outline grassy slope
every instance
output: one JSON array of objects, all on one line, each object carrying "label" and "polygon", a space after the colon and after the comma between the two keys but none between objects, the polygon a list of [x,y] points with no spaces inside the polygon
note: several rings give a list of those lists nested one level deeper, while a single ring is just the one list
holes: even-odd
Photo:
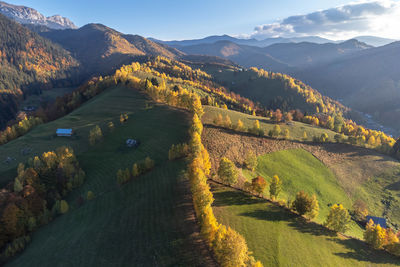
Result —
[{"label": "grassy slope", "polygon": [[[64,118],[39,127],[23,138],[38,150],[48,150],[64,142],[75,147],[78,151],[78,157],[87,175],[87,179],[83,186],[69,196],[70,211],[49,224],[39,229],[33,236],[33,241],[21,255],[11,262],[8,266],[143,266],[198,265],[203,264],[207,257],[200,255],[200,250],[193,247],[194,239],[193,230],[196,226],[194,221],[190,219],[192,211],[189,192],[179,177],[185,166],[183,162],[167,162],[167,152],[171,145],[186,140],[187,130],[187,115],[182,112],[157,104],[153,109],[145,110],[145,97],[137,92],[122,88],[114,88],[101,95]],[[86,133],[90,125],[113,119],[116,124],[121,112],[127,112],[131,115],[125,125],[117,126],[114,132],[107,134],[103,142],[90,149],[86,147]],[[133,162],[140,160],[147,156],[154,158],[157,167],[151,172],[136,179],[121,187],[117,185],[115,175],[118,168],[131,167]],[[55,128],[61,125],[75,127],[79,136],[78,140],[60,139],[48,140]],[[78,208],[75,203],[79,195],[85,195],[88,190],[92,190],[97,195],[95,199]],[[124,143],[127,138],[135,138],[141,140],[140,148],[134,150],[125,148]],[[19,145],[25,141],[17,140],[6,149],[12,150],[12,145]]]},{"label": "grassy slope", "polygon": [[[204,106],[205,114],[202,119],[204,124],[212,124],[214,119],[220,114],[225,118],[226,114],[229,116],[233,124],[237,123],[238,119],[242,121],[246,127],[252,127],[255,120],[259,120],[260,126],[265,132],[265,134],[268,134],[268,131],[273,129],[274,125],[274,122],[266,118],[262,117],[254,116],[231,110],[223,110],[225,109],[209,106]],[[298,122],[293,121],[292,125],[280,124],[282,132],[286,129],[289,129],[290,133],[290,138],[294,140],[302,140],[304,131],[306,132],[309,140],[311,140],[313,136],[321,136],[322,133],[327,133],[331,141],[336,133],[330,130]]]},{"label": "grassy slope", "polygon": [[220,186],[212,186],[215,199],[214,208],[217,219],[223,223],[232,227],[244,236],[250,249],[254,252],[254,256],[266,266],[398,266],[400,260],[382,252],[373,251],[360,241],[352,239],[345,239],[332,236],[322,228],[312,224],[308,224],[294,215],[266,201],[254,198],[235,190]]},{"label": "grassy slope", "polygon": [[[277,174],[283,182],[282,187],[282,191],[279,198],[289,201],[294,200],[295,196],[298,191],[303,190],[311,195],[316,193],[320,208],[319,214],[316,220],[319,223],[323,223],[330,210],[329,204],[339,203],[343,204],[346,208],[351,208],[352,202],[341,187],[333,173],[320,161],[310,153],[302,149],[293,149],[291,150],[284,150],[271,153],[258,157],[258,164],[255,174],[248,171],[244,171],[245,176],[250,180],[257,175],[260,175],[270,182],[273,175]],[[363,233],[360,228],[354,222],[347,234],[354,235],[361,238]],[[268,186],[265,191],[265,195],[269,195]]]}]

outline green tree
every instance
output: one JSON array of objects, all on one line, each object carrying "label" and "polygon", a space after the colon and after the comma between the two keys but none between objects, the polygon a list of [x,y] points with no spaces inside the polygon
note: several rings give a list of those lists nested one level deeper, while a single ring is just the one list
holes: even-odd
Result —
[{"label": "green tree", "polygon": [[223,157],[220,161],[218,172],[218,175],[221,180],[222,181],[230,185],[233,185],[237,183],[238,173],[238,171],[234,163],[225,157]]},{"label": "green tree", "polygon": [[303,191],[299,191],[301,192],[298,192],[294,201],[292,205],[294,210],[298,212],[301,215],[309,215],[309,217],[313,216],[317,216],[315,215],[318,214],[317,209],[319,209],[319,206],[316,197],[313,196],[311,197],[306,193]]},{"label": "green tree", "polygon": [[258,160],[256,155],[255,154],[252,150],[249,150],[246,155],[245,157],[244,164],[245,167],[250,170],[253,171],[255,170],[258,164]]},{"label": "green tree", "polygon": [[279,178],[278,175],[274,175],[271,182],[270,187],[270,195],[271,199],[275,200],[278,196],[281,191],[281,187],[282,183]]}]

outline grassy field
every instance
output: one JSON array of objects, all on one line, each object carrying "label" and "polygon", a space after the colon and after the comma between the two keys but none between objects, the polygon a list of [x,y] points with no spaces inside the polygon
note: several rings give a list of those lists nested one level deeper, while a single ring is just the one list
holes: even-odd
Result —
[{"label": "grassy field", "polygon": [[[68,197],[71,211],[59,217],[33,234],[33,240],[23,253],[10,262],[7,266],[188,266],[211,265],[208,254],[197,233],[197,225],[194,218],[190,192],[181,175],[185,168],[183,161],[171,162],[167,161],[168,150],[172,144],[183,142],[187,137],[188,115],[184,112],[156,104],[152,109],[145,109],[146,98],[141,94],[133,90],[122,88],[112,88],[62,119],[40,126],[23,138],[10,143],[5,149],[11,151],[13,145],[18,147],[27,141],[37,151],[49,150],[64,143],[72,146],[77,150],[78,158],[87,175],[85,183]],[[119,168],[131,168],[133,162],[143,159],[149,155],[156,163],[155,169],[121,187],[117,185],[115,174]],[[91,148],[87,148],[87,131],[95,124],[103,125],[110,120],[114,121],[116,128],[112,133],[106,133],[104,141]],[[67,139],[49,138],[58,126],[71,127],[78,132],[78,138],[71,140]],[[85,196],[89,190],[93,191],[96,197],[79,207],[77,203],[78,196]],[[141,145],[136,149],[128,149],[125,145],[126,138],[134,138],[141,141]],[[129,113],[129,121],[122,126],[116,123],[121,112]]]},{"label": "grassy field", "polygon": [[254,257],[261,261],[266,266],[364,266],[396,266],[400,265],[400,260],[382,251],[373,251],[361,241],[333,236],[323,228],[313,223],[308,223],[291,213],[266,201],[249,196],[239,191],[221,186],[213,185],[214,203],[214,211],[217,218],[220,222],[232,227],[245,237],[250,250],[254,252]]},{"label": "grassy field", "polygon": [[[204,106],[205,113],[202,119],[204,124],[213,124],[213,121],[220,113],[224,119],[227,114],[229,116],[233,124],[237,123],[238,119],[242,121],[246,127],[253,127],[254,121],[259,119],[260,126],[264,131],[266,136],[270,130],[272,130],[275,124],[274,122],[266,118],[262,117],[254,116],[231,110],[224,110],[224,109],[211,106]],[[290,133],[290,139],[295,140],[303,140],[303,133],[306,132],[308,137],[308,140],[312,140],[312,136],[316,136],[320,137],[323,133],[327,133],[331,142],[336,134],[336,133],[330,130],[299,122],[293,121],[290,126],[284,123],[279,124],[279,125],[283,133],[284,129],[288,129]]]},{"label": "grassy field", "polygon": [[[291,149],[271,153],[258,157],[258,165],[255,173],[244,169],[243,173],[249,181],[258,175],[262,175],[269,183],[273,175],[278,175],[282,181],[282,191],[279,198],[288,201],[294,201],[296,193],[302,190],[311,195],[315,194],[319,202],[320,209],[319,214],[315,220],[319,223],[323,223],[330,210],[330,205],[337,203],[343,204],[349,210],[352,206],[352,202],[348,196],[338,183],[336,178],[332,171],[310,153],[302,149]],[[353,222],[350,230],[346,233],[353,236],[362,237],[362,231],[358,225]],[[267,187],[264,194],[269,197],[269,187]]]}]

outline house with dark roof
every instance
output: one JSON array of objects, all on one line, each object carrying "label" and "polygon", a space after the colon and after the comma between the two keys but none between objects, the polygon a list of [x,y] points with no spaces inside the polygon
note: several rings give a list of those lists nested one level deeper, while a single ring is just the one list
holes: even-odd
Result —
[{"label": "house with dark roof", "polygon": [[370,215],[366,216],[366,220],[367,224],[371,219],[375,225],[379,224],[382,228],[387,228],[386,221],[386,219],[381,217],[369,216]]}]

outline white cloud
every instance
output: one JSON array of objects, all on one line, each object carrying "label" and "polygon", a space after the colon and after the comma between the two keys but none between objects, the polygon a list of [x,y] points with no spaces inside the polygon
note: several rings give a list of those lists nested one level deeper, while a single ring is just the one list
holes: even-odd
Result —
[{"label": "white cloud", "polygon": [[393,0],[376,0],[372,1],[355,2],[346,5],[319,11],[303,15],[291,16],[271,24],[256,26],[251,36],[258,39],[270,37],[287,37],[317,35],[323,37],[334,39],[344,39],[353,37],[359,35],[378,35],[383,37],[400,39],[400,2]]}]

